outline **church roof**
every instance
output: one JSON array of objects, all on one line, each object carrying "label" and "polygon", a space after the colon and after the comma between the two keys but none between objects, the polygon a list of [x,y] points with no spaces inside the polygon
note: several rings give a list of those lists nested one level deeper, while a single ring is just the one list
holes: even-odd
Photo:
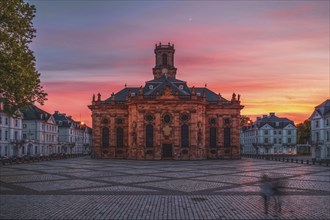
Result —
[{"label": "church roof", "polygon": [[162,75],[162,76],[156,79],[146,82],[146,84],[144,88],[143,87],[143,92],[145,96],[153,96],[157,94],[158,92],[162,92],[166,87],[170,87],[174,93],[178,92],[178,95],[191,95],[190,89],[187,86],[185,81],[178,80],[174,78],[170,77],[165,76],[167,75]]},{"label": "church roof", "polygon": [[[170,87],[175,95],[176,91],[178,96],[191,96],[193,88],[188,87],[186,82],[184,81],[163,75],[163,76],[153,80],[147,81],[145,85],[142,89],[144,96],[155,96],[163,91],[166,87]],[[208,102],[219,102],[217,101],[230,102],[223,97],[219,97],[216,93],[205,87],[198,87],[194,88],[197,96],[205,96]],[[110,101],[114,101],[125,102],[127,97],[128,93],[134,93],[137,95],[139,92],[140,88],[136,87],[126,87],[104,101],[108,104]]]},{"label": "church roof", "polygon": [[137,94],[139,90],[139,88],[137,87],[126,87],[115,94],[104,101],[107,103],[111,101],[126,101],[126,99],[128,92],[133,92]]}]

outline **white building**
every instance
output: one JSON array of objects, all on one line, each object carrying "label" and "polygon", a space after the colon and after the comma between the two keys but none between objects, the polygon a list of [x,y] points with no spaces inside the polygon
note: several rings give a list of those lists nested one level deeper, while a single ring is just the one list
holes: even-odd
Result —
[{"label": "white building", "polygon": [[16,118],[8,116],[4,111],[5,104],[5,100],[4,99],[0,99],[0,157],[5,156],[16,156],[20,154],[22,143],[22,119],[21,112],[18,111],[17,114],[18,116]]},{"label": "white building", "polygon": [[92,138],[91,133],[91,128],[82,123],[78,121],[73,120],[71,116],[66,116],[66,114],[55,111],[53,116],[59,128],[59,142],[61,146],[61,152],[73,154],[89,153],[92,145],[91,142]]},{"label": "white building", "polygon": [[321,104],[315,107],[315,109],[311,116],[311,131],[312,153],[312,157],[316,159],[320,159],[322,160],[326,159],[330,159],[330,99],[328,99]]},{"label": "white building", "polygon": [[241,138],[241,146],[243,155],[244,154],[297,154],[296,145],[296,128],[293,121],[286,118],[280,118],[275,115],[276,114],[271,112],[269,116],[265,115],[264,114],[262,118],[258,117],[256,121],[250,125],[242,127],[240,136]]},{"label": "white building", "polygon": [[58,127],[52,115],[48,113],[33,105],[21,110],[23,114],[23,139],[25,142],[22,152],[23,155],[34,155],[38,154],[47,155],[54,153],[58,153]]}]

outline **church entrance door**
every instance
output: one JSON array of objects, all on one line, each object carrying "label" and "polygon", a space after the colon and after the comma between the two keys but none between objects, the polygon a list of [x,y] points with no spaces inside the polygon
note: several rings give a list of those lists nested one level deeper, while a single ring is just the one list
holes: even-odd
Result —
[{"label": "church entrance door", "polygon": [[163,159],[172,159],[172,144],[163,144]]}]

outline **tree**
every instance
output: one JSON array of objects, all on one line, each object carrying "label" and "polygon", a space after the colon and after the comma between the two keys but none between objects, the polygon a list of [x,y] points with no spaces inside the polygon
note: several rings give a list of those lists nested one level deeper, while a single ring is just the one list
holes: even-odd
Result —
[{"label": "tree", "polygon": [[297,144],[305,144],[310,141],[311,127],[311,121],[307,119],[302,123],[301,123],[296,126],[297,128]]},{"label": "tree", "polygon": [[240,115],[240,127],[247,126],[252,124],[252,120],[248,117],[250,116]]},{"label": "tree", "polygon": [[29,49],[29,45],[35,36],[36,31],[33,27],[32,19],[34,18],[36,10],[34,6],[24,2],[23,0],[7,0],[3,1],[0,1],[0,98],[5,99],[7,103],[5,111],[12,116],[20,108],[30,105],[37,102],[43,105],[47,95],[40,84],[40,75],[36,69],[35,64],[35,58],[32,51]]}]

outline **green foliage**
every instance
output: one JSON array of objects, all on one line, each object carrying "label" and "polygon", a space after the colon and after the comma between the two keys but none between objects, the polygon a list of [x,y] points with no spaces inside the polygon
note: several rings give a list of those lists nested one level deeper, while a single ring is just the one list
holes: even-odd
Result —
[{"label": "green foliage", "polygon": [[32,51],[29,48],[29,44],[35,36],[36,31],[33,27],[32,20],[35,15],[35,7],[26,3],[22,0],[0,0],[0,98],[4,98],[7,102],[9,107],[5,109],[10,115],[13,115],[17,109],[30,105],[36,102],[43,104],[47,95],[40,84],[40,75],[36,69],[35,64],[35,58]]},{"label": "green foliage", "polygon": [[252,124],[252,120],[248,117],[250,116],[240,115],[240,127],[247,126]]},{"label": "green foliage", "polygon": [[309,120],[305,120],[304,122],[297,125],[297,144],[307,144],[305,143],[309,142],[311,133],[311,121]]}]

